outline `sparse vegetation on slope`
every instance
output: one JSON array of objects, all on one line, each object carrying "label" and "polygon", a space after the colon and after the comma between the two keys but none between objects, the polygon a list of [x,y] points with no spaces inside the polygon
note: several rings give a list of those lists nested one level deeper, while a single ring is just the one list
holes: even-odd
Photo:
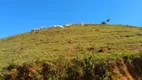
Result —
[{"label": "sparse vegetation on slope", "polygon": [[61,28],[55,28],[43,29],[39,31],[34,31],[10,37],[0,40],[0,59],[1,63],[0,64],[1,78],[9,79],[13,80],[14,79],[22,79],[26,80],[29,79],[40,80],[44,79],[44,80],[48,79],[57,80],[80,80],[85,79],[92,80],[96,79],[97,80],[110,80],[108,79],[116,80],[120,78],[123,80],[133,80],[137,79],[141,77],[142,66],[139,64],[135,64],[141,62],[142,56],[141,58],[142,44],[142,28],[135,27],[131,26],[115,25],[102,25],[86,24],[83,26],[77,25],[73,25],[69,27]]}]

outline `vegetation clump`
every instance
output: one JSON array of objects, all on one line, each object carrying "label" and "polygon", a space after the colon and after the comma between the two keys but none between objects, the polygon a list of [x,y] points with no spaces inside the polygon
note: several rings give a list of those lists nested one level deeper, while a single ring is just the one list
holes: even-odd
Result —
[{"label": "vegetation clump", "polygon": [[[126,79],[133,80],[137,79],[141,79],[142,73],[142,68],[141,64],[137,64],[141,62],[142,62],[142,53],[132,54],[125,54],[113,53],[115,54],[110,54],[106,55],[102,54],[93,54],[87,55],[88,54],[80,55],[79,55],[70,60],[64,58],[60,58],[55,61],[49,62],[44,62],[44,61],[36,63],[38,62],[36,62],[27,64],[23,64],[23,65],[13,69],[8,72],[4,74],[6,76],[4,78],[9,80],[10,79],[25,79],[23,80],[33,79],[37,80],[38,79],[45,80],[50,79],[55,80],[53,79],[62,80],[93,80],[91,79],[100,80],[113,80]],[[123,76],[120,76],[121,75]]]}]

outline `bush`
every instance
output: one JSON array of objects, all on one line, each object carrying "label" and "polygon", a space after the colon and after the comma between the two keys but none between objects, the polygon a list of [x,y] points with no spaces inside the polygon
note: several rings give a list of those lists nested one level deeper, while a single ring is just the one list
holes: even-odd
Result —
[{"label": "bush", "polygon": [[106,24],[105,20],[104,22],[103,20],[102,24]]}]

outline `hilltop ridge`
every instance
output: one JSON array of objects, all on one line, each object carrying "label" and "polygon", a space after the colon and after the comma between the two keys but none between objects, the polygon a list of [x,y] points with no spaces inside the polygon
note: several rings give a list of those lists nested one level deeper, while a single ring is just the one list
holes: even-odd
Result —
[{"label": "hilltop ridge", "polygon": [[[142,52],[142,28],[138,27],[120,25],[116,25],[98,24],[87,24],[83,26],[79,25],[74,25],[67,27],[61,28],[59,27],[45,28],[37,31],[33,31],[13,36],[6,38],[0,40],[0,58],[1,62],[0,65],[0,69],[1,71],[10,64],[13,63],[16,65],[21,65],[24,63],[30,63],[43,61],[48,62],[55,62],[55,64],[58,59],[64,59],[70,62],[70,61],[78,56],[88,55],[98,55],[105,56],[114,55],[116,54],[123,55],[123,53],[129,55],[137,54]],[[84,72],[83,71],[81,74],[82,77]],[[61,63],[63,62],[58,62]],[[76,79],[71,79],[74,80]]]}]

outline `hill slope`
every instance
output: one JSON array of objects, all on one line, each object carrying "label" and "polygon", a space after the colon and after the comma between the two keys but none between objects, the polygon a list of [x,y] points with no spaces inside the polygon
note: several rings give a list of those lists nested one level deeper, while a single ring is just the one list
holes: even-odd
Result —
[{"label": "hill slope", "polygon": [[[92,25],[90,24],[83,26],[78,25],[74,25],[70,27],[59,28],[55,28],[43,29],[39,31],[35,31],[17,35],[3,39],[0,40],[0,62],[1,60],[0,67],[1,71],[10,64],[14,63],[16,65],[21,65],[24,63],[41,62],[39,61],[50,62],[55,62],[63,58],[63,61],[61,61],[62,64],[65,63],[64,60],[69,61],[69,62],[77,56],[83,56],[83,55],[87,56],[94,55],[100,57],[104,56],[108,58],[111,54],[112,59],[116,57],[112,56],[112,55],[117,54],[122,55],[124,54],[129,55],[133,55],[137,53],[141,53],[142,49],[142,28],[134,27],[130,26],[116,25]],[[82,74],[83,76],[83,71]]]}]

